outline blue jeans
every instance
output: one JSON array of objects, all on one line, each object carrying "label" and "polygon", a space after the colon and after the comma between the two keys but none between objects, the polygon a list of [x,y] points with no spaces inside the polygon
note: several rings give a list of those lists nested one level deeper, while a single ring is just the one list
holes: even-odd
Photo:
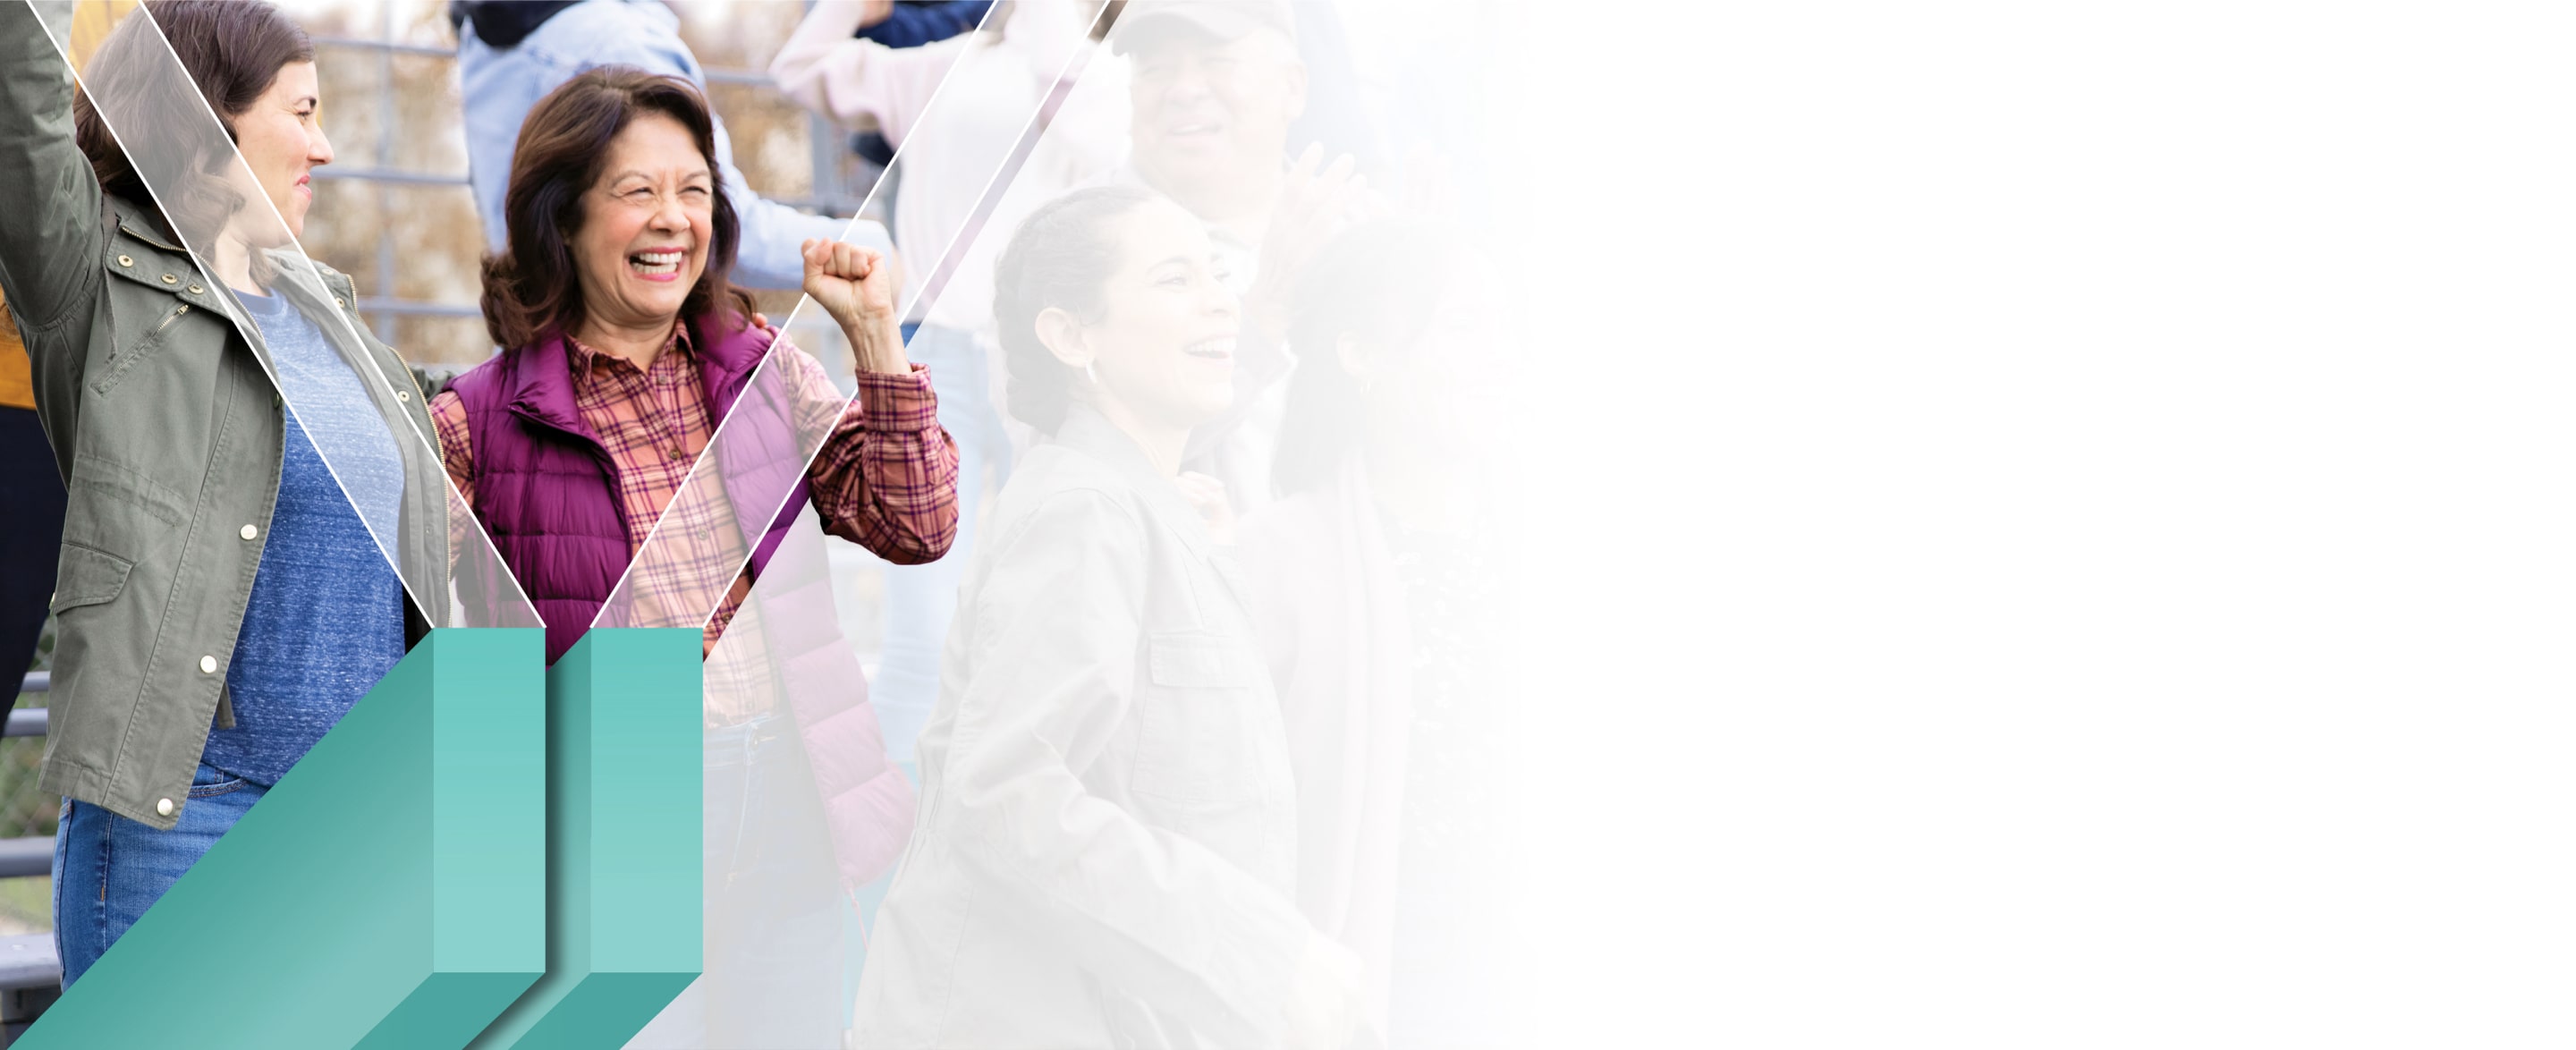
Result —
[{"label": "blue jeans", "polygon": [[201,763],[176,827],[165,832],[91,804],[68,799],[62,803],[52,868],[55,935],[66,991],[265,794],[266,788]]},{"label": "blue jeans", "polygon": [[914,759],[914,743],[938,699],[940,656],[971,550],[988,467],[995,487],[1008,477],[1009,443],[989,395],[987,355],[969,332],[923,324],[907,339],[907,358],[928,367],[937,399],[939,420],[959,451],[958,530],[952,545],[943,558],[925,565],[887,566],[884,587],[885,613],[881,664],[869,692],[891,759],[902,763]]}]

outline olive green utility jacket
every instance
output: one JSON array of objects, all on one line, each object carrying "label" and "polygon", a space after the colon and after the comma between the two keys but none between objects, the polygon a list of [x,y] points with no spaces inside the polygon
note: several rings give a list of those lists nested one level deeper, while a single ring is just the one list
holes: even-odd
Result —
[{"label": "olive green utility jacket", "polygon": [[[0,284],[30,356],[39,413],[70,495],[52,610],[58,619],[42,787],[166,830],[178,823],[210,726],[231,721],[224,683],[260,561],[281,472],[285,406],[254,330],[231,319],[238,308],[148,208],[104,194],[74,140],[69,72],[27,4],[0,3],[0,214]],[[406,565],[446,565],[446,488],[436,463],[423,397],[404,362],[352,320],[321,326],[389,418],[406,417],[417,434],[395,433],[407,467],[400,551]],[[355,295],[346,276],[284,253],[270,253],[284,278],[275,287],[311,310],[346,312]],[[413,641],[446,615],[446,583],[413,579],[406,635]]]}]

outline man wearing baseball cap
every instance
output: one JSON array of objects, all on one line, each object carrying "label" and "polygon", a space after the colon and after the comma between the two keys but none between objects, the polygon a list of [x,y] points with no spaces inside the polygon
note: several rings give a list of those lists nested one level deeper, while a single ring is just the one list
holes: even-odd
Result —
[{"label": "man wearing baseball cap", "polygon": [[1242,297],[1246,329],[1237,347],[1237,409],[1195,435],[1188,454],[1191,468],[1222,479],[1235,514],[1249,513],[1270,499],[1269,471],[1286,384],[1280,382],[1296,360],[1285,343],[1287,302],[1305,261],[1341,227],[1365,186],[1347,155],[1326,166],[1321,144],[1289,157],[1291,127],[1305,111],[1308,98],[1307,68],[1299,53],[1297,20],[1286,0],[1148,0],[1127,6],[1108,38],[1111,49],[1129,60],[1131,161],[1108,178],[1147,186],[1175,200],[1204,223],[1228,270],[1229,282]]}]

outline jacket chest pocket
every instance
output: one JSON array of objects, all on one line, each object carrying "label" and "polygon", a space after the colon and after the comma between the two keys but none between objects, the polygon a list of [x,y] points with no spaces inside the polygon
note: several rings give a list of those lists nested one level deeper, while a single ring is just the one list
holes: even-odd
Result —
[{"label": "jacket chest pocket", "polygon": [[91,389],[96,395],[107,395],[141,362],[154,355],[167,344],[171,329],[180,323],[192,310],[192,306],[184,301],[170,305],[133,345],[118,349],[107,363],[103,372],[91,380]]},{"label": "jacket chest pocket", "polygon": [[1201,632],[1159,632],[1147,636],[1146,685],[1140,697],[1140,725],[1132,788],[1139,793],[1177,801],[1202,802],[1240,801],[1258,796],[1268,760],[1254,729],[1259,722],[1256,706],[1266,702],[1266,692],[1258,687],[1265,672],[1250,644],[1242,639]]}]

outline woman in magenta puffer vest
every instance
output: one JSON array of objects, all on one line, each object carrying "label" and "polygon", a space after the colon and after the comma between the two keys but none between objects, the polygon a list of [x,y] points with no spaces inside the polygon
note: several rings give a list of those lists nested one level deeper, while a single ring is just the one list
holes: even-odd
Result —
[{"label": "woman in magenta puffer vest", "polygon": [[[896,564],[938,559],[956,531],[956,450],[938,423],[927,372],[905,360],[894,311],[895,275],[876,254],[844,244],[808,242],[805,288],[846,334],[857,356],[858,398],[846,406],[817,361],[754,319],[748,299],[726,283],[740,229],[716,171],[713,130],[702,98],[685,82],[612,65],[576,76],[536,105],[519,133],[507,197],[508,250],[486,261],[484,316],[502,354],[458,378],[431,406],[449,471],[546,624],[549,661],[563,655],[591,625],[706,624],[708,965],[697,991],[711,1045],[829,1045],[840,1031],[840,896],[888,870],[912,826],[913,788],[887,761],[856,658],[837,631],[818,534],[800,515]],[[714,469],[691,473],[704,452]],[[776,572],[754,597],[753,579]]]}]

